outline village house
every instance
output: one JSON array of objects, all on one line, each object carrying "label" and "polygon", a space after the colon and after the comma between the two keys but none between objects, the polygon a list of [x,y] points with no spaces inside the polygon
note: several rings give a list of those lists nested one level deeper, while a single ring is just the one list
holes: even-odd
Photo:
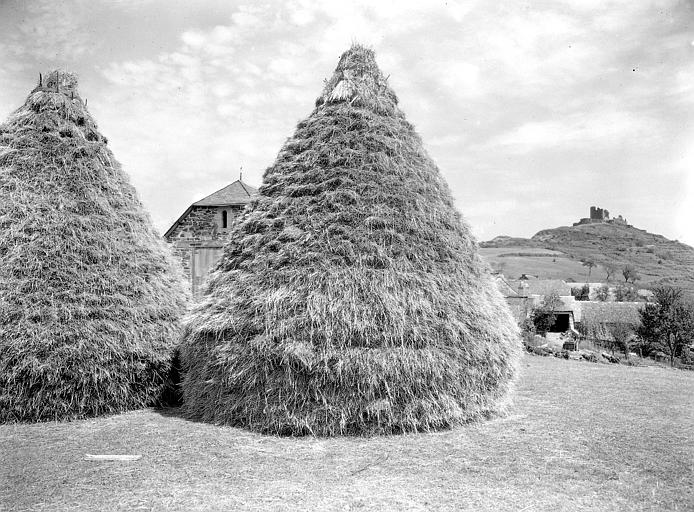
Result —
[{"label": "village house", "polygon": [[570,294],[573,285],[562,280],[540,279],[529,279],[507,280],[503,275],[497,274],[496,278],[498,287],[504,296],[516,321],[520,324],[527,319],[534,310],[540,307],[546,297],[553,294],[558,296],[560,302],[555,307],[553,313],[555,320],[549,331],[551,333],[577,333],[581,326],[596,325],[600,324],[606,326],[617,324],[626,324],[635,329],[640,323],[639,310],[644,307],[645,302],[586,301],[580,301]]},{"label": "village house", "polygon": [[220,258],[233,218],[239,215],[245,206],[258,194],[258,190],[240,179],[190,205],[165,233],[164,237],[173,247],[173,252],[180,260],[194,295],[198,295],[204,278]]}]

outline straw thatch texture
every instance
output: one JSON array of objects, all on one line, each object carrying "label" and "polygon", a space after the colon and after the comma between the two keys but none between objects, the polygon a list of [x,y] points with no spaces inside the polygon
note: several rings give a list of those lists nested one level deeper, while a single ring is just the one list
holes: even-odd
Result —
[{"label": "straw thatch texture", "polygon": [[300,124],[265,174],[261,194],[234,226],[218,268],[211,275],[206,295],[188,319],[182,357],[186,373],[183,388],[186,415],[206,421],[243,426],[262,432],[297,435],[367,434],[433,430],[486,416],[497,410],[514,377],[520,344],[517,327],[487,268],[479,258],[474,240],[455,208],[450,191],[414,129],[397,106],[397,98],[378,69],[372,51],[356,45],[342,56],[334,76],[328,81],[313,113]]},{"label": "straw thatch texture", "polygon": [[172,353],[180,328],[179,317],[186,301],[182,276],[165,243],[156,233],[132,185],[113,156],[76,90],[76,81],[73,75],[50,73],[29,96],[24,104],[0,128],[0,421],[34,421],[75,418],[142,407],[156,400],[166,381]]}]

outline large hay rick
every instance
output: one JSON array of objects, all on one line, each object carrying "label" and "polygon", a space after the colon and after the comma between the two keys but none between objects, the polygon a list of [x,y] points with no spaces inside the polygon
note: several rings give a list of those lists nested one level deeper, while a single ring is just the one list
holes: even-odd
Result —
[{"label": "large hay rick", "polygon": [[397,105],[399,101],[375,63],[373,51],[355,45],[343,55],[310,116],[300,123],[265,174],[260,196],[234,226],[220,264],[211,275],[206,295],[188,320],[182,354],[186,374],[183,385],[185,413],[192,418],[284,435],[372,434],[435,430],[488,416],[500,410],[515,376],[520,344],[517,328],[478,251],[470,231],[455,207],[449,188],[411,125]]},{"label": "large hay rick", "polygon": [[18,110],[0,127],[0,421],[32,421],[77,418],[142,407],[155,402],[164,388],[179,330],[179,318],[186,304],[182,276],[162,239],[154,231],[147,213],[78,94],[74,75],[54,72],[45,76]]}]

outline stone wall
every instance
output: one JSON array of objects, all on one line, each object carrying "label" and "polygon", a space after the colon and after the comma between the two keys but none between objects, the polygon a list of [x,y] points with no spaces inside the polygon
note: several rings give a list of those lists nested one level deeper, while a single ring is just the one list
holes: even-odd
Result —
[{"label": "stone wall", "polygon": [[586,218],[582,218],[577,222],[573,223],[573,226],[598,223],[607,223],[631,226],[626,219],[619,215],[616,217],[611,219],[608,210],[593,206],[590,206],[590,217]]},{"label": "stone wall", "polygon": [[590,206],[590,219],[594,221],[604,221],[609,219],[609,211],[595,206]]},{"label": "stone wall", "polygon": [[191,280],[191,255],[194,247],[222,247],[227,239],[227,230],[221,228],[221,212],[226,209],[228,213],[228,221],[230,225],[234,216],[238,214],[240,208],[222,207],[194,206],[188,214],[176,227],[173,232],[166,237],[167,241],[172,244],[173,253],[181,262],[187,278]]}]

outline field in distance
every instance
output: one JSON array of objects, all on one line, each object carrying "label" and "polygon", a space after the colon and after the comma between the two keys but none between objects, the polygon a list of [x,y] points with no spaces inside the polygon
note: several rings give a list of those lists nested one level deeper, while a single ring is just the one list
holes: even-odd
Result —
[{"label": "field in distance", "polygon": [[605,265],[614,265],[617,269],[610,279],[613,283],[624,282],[621,270],[629,264],[637,271],[640,277],[636,284],[642,288],[650,288],[661,285],[675,286],[683,289],[694,300],[694,248],[680,242],[628,225],[597,223],[588,225],[564,226],[540,231],[529,239],[505,236],[500,236],[480,244],[481,253],[494,269],[501,270],[508,278],[518,278],[522,273],[536,275],[541,278],[555,278],[585,282],[588,275],[588,269],[582,265],[582,261],[589,260],[597,264],[590,273],[590,282],[606,281]]},{"label": "field in distance", "polygon": [[[490,248],[480,247],[480,254],[490,265],[495,270],[501,271],[508,279],[517,279],[523,274],[533,275],[541,279],[554,279],[573,280],[577,282],[585,282],[587,277],[587,268],[579,261],[562,252],[529,246],[515,246],[506,248],[488,247]],[[591,281],[604,280],[605,274],[602,268],[594,268],[591,272]]]}]

